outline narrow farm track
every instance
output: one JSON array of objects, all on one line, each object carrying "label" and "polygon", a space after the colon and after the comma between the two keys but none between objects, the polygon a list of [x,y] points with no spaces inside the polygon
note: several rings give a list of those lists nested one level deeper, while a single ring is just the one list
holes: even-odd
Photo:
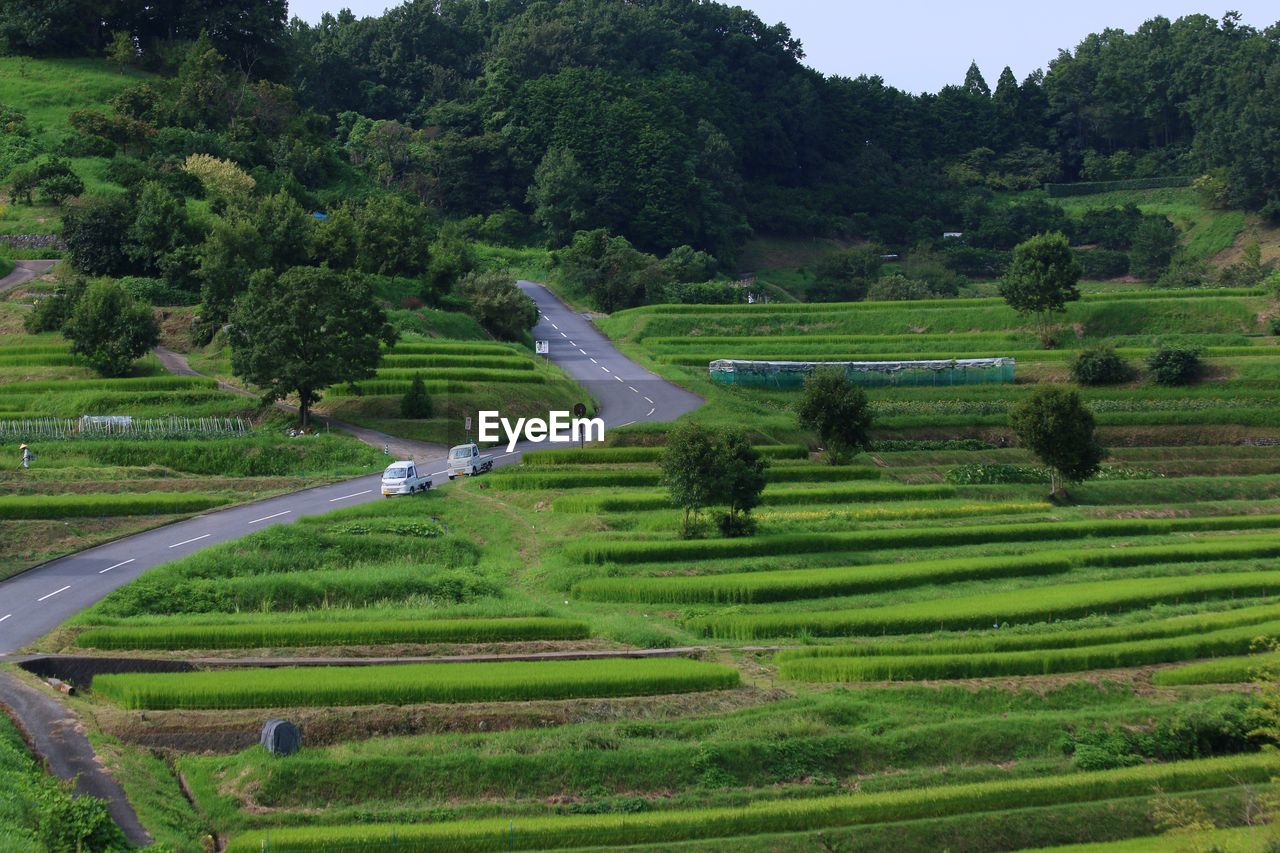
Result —
[{"label": "narrow farm track", "polygon": [[127,799],[121,786],[104,768],[84,733],[82,724],[64,705],[49,695],[26,684],[10,673],[0,671],[0,700],[9,710],[32,749],[46,764],[49,770],[61,778],[76,781],[76,793],[101,798],[106,802],[109,813],[131,843],[138,846],[148,846],[152,841]]},{"label": "narrow farm track", "polygon": [[7,275],[0,279],[0,295],[14,288],[49,272],[58,260],[16,260],[14,269]]}]

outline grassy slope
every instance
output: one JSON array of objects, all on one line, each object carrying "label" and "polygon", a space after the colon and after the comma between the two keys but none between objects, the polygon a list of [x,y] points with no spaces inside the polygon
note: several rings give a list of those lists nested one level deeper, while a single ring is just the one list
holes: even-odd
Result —
[{"label": "grassy slope", "polygon": [[[0,102],[24,113],[37,138],[47,152],[53,152],[61,140],[71,132],[68,121],[70,114],[83,108],[110,111],[109,101],[119,91],[151,76],[134,70],[121,70],[103,60],[87,59],[38,59],[0,55]],[[58,208],[37,204],[32,206],[7,204],[7,212],[0,219],[0,234],[55,233],[61,221]],[[103,175],[109,161],[105,158],[72,158],[71,166],[86,184],[86,193],[119,192],[119,188],[106,182]]]}]

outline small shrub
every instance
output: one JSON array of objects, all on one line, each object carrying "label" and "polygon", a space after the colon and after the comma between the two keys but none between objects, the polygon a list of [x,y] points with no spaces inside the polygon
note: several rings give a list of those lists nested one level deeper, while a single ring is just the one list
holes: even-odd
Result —
[{"label": "small shrub", "polygon": [[1081,351],[1072,362],[1070,369],[1072,379],[1080,385],[1093,386],[1115,384],[1125,381],[1130,375],[1129,367],[1113,348],[1108,346],[1100,346]]},{"label": "small shrub", "polygon": [[432,401],[427,391],[425,383],[420,375],[416,373],[408,390],[401,399],[401,417],[408,419],[422,419],[429,418],[432,414]]},{"label": "small shrub", "polygon": [[1146,363],[1153,380],[1159,384],[1169,386],[1187,385],[1196,379],[1201,369],[1200,353],[1198,349],[1187,348],[1162,347],[1147,357]]}]

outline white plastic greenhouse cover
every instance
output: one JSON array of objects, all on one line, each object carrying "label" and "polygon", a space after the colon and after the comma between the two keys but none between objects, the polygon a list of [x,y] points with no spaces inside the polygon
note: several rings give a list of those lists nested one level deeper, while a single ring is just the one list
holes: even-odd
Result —
[{"label": "white plastic greenhouse cover", "polygon": [[754,361],[723,359],[712,361],[709,366],[711,372],[785,373],[798,372],[810,372],[816,368],[835,367],[857,371],[891,373],[906,370],[950,370],[989,369],[1016,365],[1015,359],[1010,357],[994,357],[950,360],[805,362],[791,361]]}]

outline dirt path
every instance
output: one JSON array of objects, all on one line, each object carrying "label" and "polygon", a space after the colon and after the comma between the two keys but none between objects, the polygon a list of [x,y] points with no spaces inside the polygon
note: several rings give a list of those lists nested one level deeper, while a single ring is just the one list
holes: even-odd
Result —
[{"label": "dirt path", "polygon": [[[448,450],[447,446],[394,436],[375,430],[313,413],[311,418],[315,423],[348,433],[367,444],[385,452],[388,456],[397,459],[411,459],[421,462],[432,460],[444,460]],[[185,376],[198,376],[203,375],[191,367],[185,355],[158,345],[153,351],[164,367],[171,374]],[[227,392],[257,399],[258,395],[245,389],[218,379],[218,387]],[[297,409],[284,403],[276,403],[277,408],[296,415]]]},{"label": "dirt path", "polygon": [[49,272],[58,260],[16,260],[14,269],[7,275],[0,279],[0,293],[4,293],[11,289]]},{"label": "dirt path", "polygon": [[148,846],[152,841],[128,801],[122,788],[101,763],[85,735],[80,721],[56,699],[24,683],[10,673],[0,671],[0,702],[9,708],[36,755],[43,760],[52,773],[65,780],[74,780],[76,793],[105,799],[111,817],[121,828],[130,842],[139,846]]}]

